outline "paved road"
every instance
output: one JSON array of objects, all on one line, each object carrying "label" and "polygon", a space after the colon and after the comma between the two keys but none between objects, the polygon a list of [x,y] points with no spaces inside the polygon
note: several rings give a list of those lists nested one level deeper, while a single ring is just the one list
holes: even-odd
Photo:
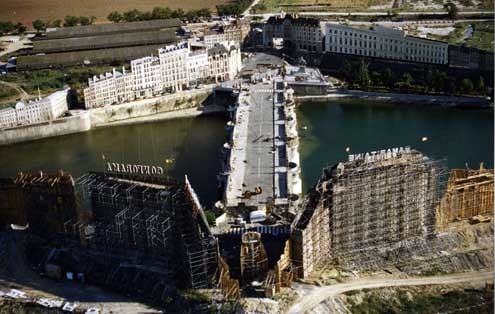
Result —
[{"label": "paved road", "polygon": [[249,15],[250,10],[261,1],[259,0],[254,0],[251,4],[242,14],[242,15],[247,16],[245,15]]},{"label": "paved road", "polygon": [[437,276],[414,278],[401,279],[383,278],[358,279],[351,282],[322,287],[317,287],[301,284],[295,284],[294,288],[305,291],[307,294],[303,296],[300,300],[289,309],[288,313],[292,314],[301,313],[310,310],[324,301],[335,297],[345,292],[356,290],[387,287],[402,286],[434,285],[443,284],[453,284],[469,282],[476,283],[493,282],[494,272],[474,272]]},{"label": "paved road", "polygon": [[262,208],[266,202],[267,197],[273,197],[273,171],[274,167],[273,158],[273,99],[273,92],[270,84],[256,84],[251,87],[250,102],[250,111],[248,127],[246,154],[246,168],[243,181],[245,185],[244,190],[254,191],[257,186],[262,187],[262,193],[253,197],[245,203]]},{"label": "paved road", "polygon": [[[336,11],[330,12],[322,11],[324,12],[317,11],[319,12],[299,12],[298,15],[303,16],[358,16],[387,16],[390,14],[384,11],[380,12],[348,12]],[[444,11],[411,11],[409,12],[400,12],[401,16],[429,15],[444,15],[447,13]],[[480,11],[464,12],[458,12],[458,16],[467,15],[476,15],[493,14],[493,11]],[[263,14],[244,14],[247,16],[256,17],[254,16],[261,17],[267,19],[271,16],[278,13],[265,13]]]}]

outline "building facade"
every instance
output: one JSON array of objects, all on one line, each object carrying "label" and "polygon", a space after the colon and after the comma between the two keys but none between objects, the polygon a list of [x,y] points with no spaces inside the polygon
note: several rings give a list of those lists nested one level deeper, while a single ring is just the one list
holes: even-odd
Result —
[{"label": "building facade", "polygon": [[208,76],[215,79],[216,82],[220,81],[229,80],[233,79],[239,72],[241,68],[241,55],[238,44],[234,42],[224,42],[226,43],[216,45],[212,48],[208,50]]},{"label": "building facade", "polygon": [[403,31],[379,26],[375,26],[369,29],[361,29],[333,23],[326,23],[324,32],[325,36],[325,52],[340,53],[381,58],[405,61],[427,63],[440,64],[444,65],[448,64],[448,45],[447,43],[415,37],[407,36]]},{"label": "building facade", "polygon": [[69,89],[64,89],[66,90],[58,91],[42,99],[26,103],[21,101],[16,104],[14,108],[8,108],[0,110],[0,128],[5,128],[44,122],[56,119],[63,115],[68,109],[68,104],[67,100]]},{"label": "building facade", "polygon": [[207,49],[213,48],[217,44],[227,41],[232,41],[240,43],[242,45],[244,42],[250,31],[250,26],[248,22],[244,20],[237,20],[228,25],[220,26],[218,29],[205,31],[203,40]]},{"label": "building facade", "polygon": [[100,75],[99,77],[95,76],[88,79],[88,84],[91,88],[84,89],[84,95],[85,103],[87,108],[93,108],[98,106],[96,102],[97,98],[104,105],[111,105],[117,103],[133,100],[135,96],[133,92],[134,88],[134,77],[132,72],[129,72],[123,67],[121,72],[114,70]]},{"label": "building facade", "polygon": [[123,68],[121,73],[116,71],[88,79],[88,86],[84,91],[86,108],[93,108],[116,104],[137,99],[156,96],[166,92],[180,91],[191,86],[197,85],[199,81],[212,77],[216,81],[234,78],[240,70],[241,66],[240,44],[232,41],[215,44],[213,48],[209,49],[192,50],[188,42],[182,42],[176,45],[170,45],[158,50],[158,56],[149,56],[131,61],[131,72],[127,72]]},{"label": "building facade", "polygon": [[323,50],[323,34],[321,25],[319,20],[310,18],[304,18],[294,17],[291,15],[284,15],[280,16],[271,16],[263,28],[263,45],[266,47],[272,47],[273,45],[274,39],[283,39],[284,43],[288,42],[296,49],[304,51],[321,53]]}]

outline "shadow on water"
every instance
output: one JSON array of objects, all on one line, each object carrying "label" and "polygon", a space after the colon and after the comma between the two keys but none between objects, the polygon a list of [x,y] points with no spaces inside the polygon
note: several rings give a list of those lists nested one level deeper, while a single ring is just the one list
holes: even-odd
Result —
[{"label": "shadow on water", "polygon": [[[158,165],[168,169],[168,174],[181,180],[185,174],[189,174],[190,180],[205,206],[210,206],[216,199],[216,175],[219,169],[218,154],[226,135],[224,128],[226,120],[221,116],[202,116],[194,118],[187,118],[140,124],[119,126],[98,129],[87,132],[0,147],[0,177],[14,176],[21,171],[27,172],[32,171],[55,172],[61,169],[71,173],[75,178],[88,171],[104,171],[106,162],[118,162],[136,164]],[[165,164],[165,159],[175,159],[174,164]]]}]

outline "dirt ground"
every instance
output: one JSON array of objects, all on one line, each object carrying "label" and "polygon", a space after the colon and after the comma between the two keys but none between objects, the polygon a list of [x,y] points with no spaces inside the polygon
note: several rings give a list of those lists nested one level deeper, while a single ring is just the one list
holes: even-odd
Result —
[{"label": "dirt ground", "polygon": [[96,22],[101,23],[106,22],[106,18],[111,11],[124,11],[134,9],[145,11],[150,10],[156,6],[170,7],[172,9],[182,8],[183,10],[194,9],[198,9],[207,7],[214,10],[216,5],[230,2],[227,0],[215,0],[211,1],[193,0],[187,0],[185,3],[177,0],[142,0],[138,1],[132,0],[32,0],[23,0],[21,1],[2,1],[2,8],[0,11],[0,21],[7,21],[9,20],[22,23],[30,28],[32,27],[31,22],[36,19],[40,19],[46,21],[51,21],[57,19],[63,19],[66,15],[87,16],[94,16],[97,18]]}]

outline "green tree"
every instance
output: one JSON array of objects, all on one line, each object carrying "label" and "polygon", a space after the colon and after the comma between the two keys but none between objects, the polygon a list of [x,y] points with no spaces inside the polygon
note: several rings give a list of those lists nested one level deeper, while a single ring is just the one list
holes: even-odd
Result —
[{"label": "green tree", "polygon": [[215,226],[216,224],[216,219],[215,214],[211,211],[209,210],[205,210],[205,214],[207,221],[210,226]]},{"label": "green tree", "polygon": [[356,82],[361,88],[368,89],[370,85],[371,79],[370,81],[370,76],[368,68],[369,64],[366,63],[362,60],[361,60],[357,70],[356,77]]},{"label": "green tree", "polygon": [[424,90],[425,92],[429,92],[431,89],[431,88],[433,81],[433,72],[431,68],[429,67],[424,75]]},{"label": "green tree", "polygon": [[154,8],[153,9],[151,13],[153,18],[154,19],[167,19],[171,18],[172,12],[168,7],[156,7]]},{"label": "green tree", "polygon": [[484,95],[485,93],[485,86],[484,79],[481,75],[478,80],[476,82],[476,91],[480,94]]},{"label": "green tree", "polygon": [[183,18],[185,14],[184,10],[180,9],[176,9],[178,10],[173,10],[171,16],[173,18]]},{"label": "green tree", "polygon": [[123,13],[123,20],[128,22],[141,21],[142,19],[142,12],[138,10],[134,9],[134,10],[127,11]]},{"label": "green tree", "polygon": [[49,24],[50,27],[59,28],[62,26],[62,21],[59,19],[57,19],[55,20],[50,23]]},{"label": "green tree", "polygon": [[445,83],[447,81],[447,77],[446,73],[442,71],[437,70],[433,72],[432,83],[432,89],[437,92],[442,92],[446,88]]},{"label": "green tree", "polygon": [[46,28],[46,23],[38,19],[32,22],[32,24],[33,28],[39,33],[45,30]]},{"label": "green tree", "polygon": [[198,16],[205,18],[211,18],[212,14],[211,15],[211,10],[208,8],[202,8],[204,9],[199,9],[198,12]]},{"label": "green tree", "polygon": [[407,89],[411,89],[412,85],[413,78],[412,77],[410,73],[407,72],[403,74],[401,84],[403,88]]},{"label": "green tree", "polygon": [[472,81],[468,78],[466,78],[461,81],[461,89],[464,94],[468,94],[472,93],[473,89],[474,89]]},{"label": "green tree", "polygon": [[76,16],[66,16],[64,19],[64,27],[66,27],[77,26],[80,22],[80,17]]},{"label": "green tree", "polygon": [[454,19],[456,18],[458,13],[458,9],[456,5],[450,1],[444,4],[444,8],[447,12],[449,18]]},{"label": "green tree", "polygon": [[0,21],[0,34],[7,34],[12,32],[15,31],[15,25],[10,21],[8,21],[4,22]]},{"label": "green tree", "polygon": [[108,20],[115,23],[121,22],[123,19],[123,15],[116,11],[112,11],[107,17]]},{"label": "green tree", "polygon": [[17,33],[20,34],[24,33],[27,29],[22,23],[19,22],[15,24],[15,28]]},{"label": "green tree", "polygon": [[381,79],[384,85],[389,89],[393,87],[394,85],[395,80],[394,75],[391,69],[387,67],[382,73],[382,77]]},{"label": "green tree", "polygon": [[85,16],[80,16],[79,18],[80,24],[84,26],[86,25],[90,25],[91,23],[90,18]]}]

